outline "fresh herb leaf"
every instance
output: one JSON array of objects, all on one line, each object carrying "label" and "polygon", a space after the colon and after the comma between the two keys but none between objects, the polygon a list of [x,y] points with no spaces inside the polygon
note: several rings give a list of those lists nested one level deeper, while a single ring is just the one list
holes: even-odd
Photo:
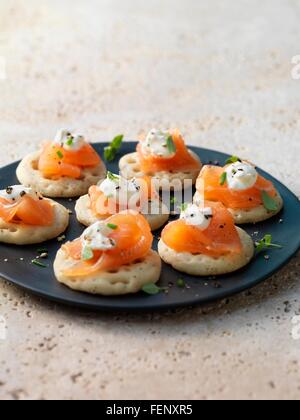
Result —
[{"label": "fresh herb leaf", "polygon": [[220,178],[220,185],[223,186],[224,186],[227,180],[227,173],[225,172],[224,171]]},{"label": "fresh herb leaf", "polygon": [[32,264],[33,264],[39,267],[44,268],[48,268],[48,265],[45,264],[41,262],[36,259],[34,259],[33,261],[32,259]]},{"label": "fresh herb leaf", "polygon": [[185,288],[186,284],[184,280],[182,279],[178,279],[176,283],[178,288]]},{"label": "fresh herb leaf", "polygon": [[278,210],[278,206],[276,202],[266,191],[262,191],[261,195],[264,207],[269,211],[274,212]]},{"label": "fresh herb leaf", "polygon": [[170,200],[170,204],[173,205],[177,203],[177,198],[176,197],[172,197]]},{"label": "fresh herb leaf", "polygon": [[93,259],[94,255],[93,251],[89,246],[85,246],[82,252],[82,259],[85,261]]},{"label": "fresh herb leaf", "polygon": [[59,149],[57,152],[57,156],[61,159],[63,159],[64,155],[63,154]]},{"label": "fresh herb leaf", "polygon": [[147,294],[152,295],[156,295],[162,292],[165,289],[163,289],[159,287],[155,284],[154,283],[150,283],[145,285],[144,286],[141,290]]},{"label": "fresh herb leaf", "polygon": [[110,147],[106,147],[104,150],[104,157],[107,162],[113,162],[116,156],[116,152]]},{"label": "fresh herb leaf", "polygon": [[109,171],[107,173],[107,178],[110,180],[116,182],[114,181],[119,181],[119,176],[116,175]]},{"label": "fresh herb leaf", "polygon": [[239,157],[235,156],[231,156],[228,160],[227,158],[226,165],[233,164],[239,162],[241,162],[241,159]]},{"label": "fresh herb leaf", "polygon": [[115,159],[116,155],[120,148],[122,144],[124,137],[124,135],[117,135],[112,141],[109,146],[104,149],[104,156],[106,161],[111,162]]},{"label": "fresh herb leaf", "polygon": [[119,149],[121,147],[124,137],[124,135],[119,135],[115,137],[111,143],[111,145],[110,146],[115,149]]},{"label": "fresh herb leaf", "polygon": [[256,250],[258,253],[266,249],[274,248],[281,249],[282,249],[282,246],[277,244],[272,243],[272,235],[268,234],[264,236],[264,238],[259,241],[255,243],[256,249]]},{"label": "fresh herb leaf", "polygon": [[118,226],[114,224],[109,224],[111,223],[107,224],[107,227],[113,230],[114,230],[118,229]]},{"label": "fresh herb leaf", "polygon": [[176,153],[176,146],[174,142],[173,137],[170,135],[167,140],[167,147],[170,154],[172,154]]}]

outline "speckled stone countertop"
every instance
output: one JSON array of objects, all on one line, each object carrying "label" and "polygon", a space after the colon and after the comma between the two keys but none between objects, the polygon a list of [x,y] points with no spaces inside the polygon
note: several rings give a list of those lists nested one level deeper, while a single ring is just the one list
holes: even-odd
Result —
[{"label": "speckled stone countertop", "polygon": [[[146,2],[135,0],[3,0],[0,4],[0,164],[4,165],[35,149],[40,141],[53,135],[58,127],[66,126],[81,129],[94,141],[108,140],[121,131],[131,140],[153,126],[179,126],[190,143],[247,157],[273,174],[300,196],[299,134],[300,100],[300,80],[292,79],[292,57],[300,53],[299,37],[300,0],[260,0],[150,0]],[[1,280],[0,287],[0,316],[7,322],[7,339],[0,342],[0,399],[109,398],[167,398],[220,399],[233,398],[300,398],[300,342],[292,338],[292,318],[300,312],[300,260],[298,255],[278,274],[250,292],[210,306],[161,314],[128,315],[120,314],[96,314],[63,307],[31,296]]]}]

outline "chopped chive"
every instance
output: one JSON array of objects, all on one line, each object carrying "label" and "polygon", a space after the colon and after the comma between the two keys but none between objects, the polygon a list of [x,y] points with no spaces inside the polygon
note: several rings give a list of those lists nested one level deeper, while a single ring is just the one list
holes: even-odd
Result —
[{"label": "chopped chive", "polygon": [[92,249],[90,247],[86,246],[85,246],[82,252],[82,259],[85,261],[90,260],[94,258],[94,254]]},{"label": "chopped chive", "polygon": [[68,138],[68,141],[67,139],[66,143],[68,146],[72,146],[74,142],[73,139],[74,138]]},{"label": "chopped chive", "polygon": [[61,159],[63,159],[64,155],[63,154],[59,149],[57,152],[57,156]]},{"label": "chopped chive", "polygon": [[185,288],[186,284],[184,280],[182,279],[178,279],[176,283],[178,288]]},{"label": "chopped chive", "polygon": [[241,162],[241,159],[239,157],[235,156],[231,156],[230,158],[226,160],[226,165],[232,164],[234,163]]},{"label": "chopped chive", "polygon": [[41,261],[39,261],[35,259],[33,261],[32,259],[32,264],[33,264],[39,267],[44,268],[48,268],[48,265],[45,264],[40,262]]},{"label": "chopped chive", "polygon": [[118,229],[118,226],[114,224],[109,224],[111,223],[107,224],[107,227],[113,230],[114,230]]},{"label": "chopped chive", "polygon": [[174,142],[173,137],[170,135],[167,140],[167,147],[170,154],[172,154],[176,153],[176,146]]},{"label": "chopped chive", "polygon": [[223,186],[224,186],[227,180],[227,173],[225,172],[224,171],[220,178],[220,185]]},{"label": "chopped chive", "polygon": [[109,171],[107,173],[107,178],[110,180],[116,182],[114,181],[119,181],[120,177],[119,179],[119,176],[116,175]]},{"label": "chopped chive", "polygon": [[122,144],[124,137],[124,135],[117,135],[112,141],[109,146],[104,149],[104,156],[106,161],[111,162],[115,159],[116,155],[120,148]]},{"label": "chopped chive", "polygon": [[266,191],[262,191],[261,195],[264,207],[269,211],[272,212],[274,212],[278,210],[278,206],[276,202]]}]

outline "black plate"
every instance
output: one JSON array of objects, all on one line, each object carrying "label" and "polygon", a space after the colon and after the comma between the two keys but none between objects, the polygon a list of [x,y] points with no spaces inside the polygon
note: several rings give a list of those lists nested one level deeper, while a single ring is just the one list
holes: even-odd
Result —
[{"label": "black plate", "polygon": [[[185,275],[176,271],[164,263],[160,284],[164,287],[174,284],[169,290],[169,294],[163,293],[153,296],[149,296],[143,293],[130,296],[116,297],[104,297],[75,292],[58,283],[55,279],[52,267],[52,263],[61,244],[54,240],[42,245],[49,250],[49,268],[41,268],[31,264],[32,259],[37,255],[37,251],[41,246],[33,246],[19,247],[0,244],[0,276],[30,292],[54,301],[75,306],[88,308],[92,310],[117,311],[140,311],[169,309],[205,303],[224,298],[248,289],[268,278],[288,262],[300,247],[300,226],[299,222],[300,208],[298,198],[279,182],[263,171],[259,170],[261,174],[272,181],[282,196],[285,202],[285,207],[281,214],[266,222],[255,226],[247,226],[246,230],[256,239],[261,238],[266,234],[272,234],[273,240],[284,247],[279,250],[275,249],[267,252],[270,257],[267,261],[264,253],[258,255],[249,266],[233,274],[215,278],[198,278]],[[0,170],[0,190],[10,185],[18,184],[15,174],[17,162]],[[219,161],[222,165],[229,156],[219,152],[193,147],[192,149],[199,155],[204,163]],[[78,238],[84,229],[76,220],[75,214],[73,215],[66,235],[68,240]],[[135,151],[136,143],[125,143],[122,147],[122,155]],[[176,281],[180,278],[185,279],[187,286],[184,290],[176,287]],[[73,210],[75,201],[64,200],[57,200],[68,208]],[[118,172],[118,158],[116,162],[108,166],[112,172]],[[102,154],[105,143],[94,145],[98,152]],[[154,246],[157,247],[157,238]],[[159,232],[155,236],[159,237]]]}]

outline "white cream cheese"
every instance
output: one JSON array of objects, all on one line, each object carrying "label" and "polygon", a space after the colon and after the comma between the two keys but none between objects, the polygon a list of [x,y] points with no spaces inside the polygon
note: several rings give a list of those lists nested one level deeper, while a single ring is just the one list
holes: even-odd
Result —
[{"label": "white cream cheese", "polygon": [[114,240],[108,237],[114,231],[107,224],[106,222],[97,222],[92,225],[85,230],[82,235],[83,248],[88,247],[94,251],[106,251],[115,248],[116,244]]},{"label": "white cream cheese", "polygon": [[257,183],[258,174],[254,166],[246,162],[239,162],[229,165],[226,169],[226,173],[227,177],[226,178],[228,187],[232,190],[239,191],[246,190],[253,187]]},{"label": "white cream cheese", "polygon": [[180,219],[185,221],[188,225],[196,226],[202,230],[206,230],[209,226],[211,222],[212,216],[213,218],[213,213],[212,209],[207,207],[207,208],[200,207],[195,204],[190,204],[183,210],[181,214]]},{"label": "white cream cheese", "polygon": [[166,159],[174,157],[176,153],[176,149],[175,151],[170,150],[170,147],[168,147],[168,140],[171,136],[169,131],[153,129],[149,133],[144,141],[142,141],[142,150],[143,154],[148,155],[153,155],[159,157],[166,158]]},{"label": "white cream cheese", "polygon": [[16,202],[20,200],[24,195],[28,195],[35,199],[39,198],[38,197],[38,194],[32,189],[31,188],[27,188],[21,185],[18,185],[14,186],[8,187],[4,190],[0,190],[0,197],[6,200]]},{"label": "white cream cheese", "polygon": [[107,178],[103,181],[98,184],[98,189],[108,198],[112,199],[118,204],[122,206],[126,206],[130,203],[135,205],[140,198],[140,193],[141,187],[138,180],[134,179],[128,180],[120,176],[114,174],[108,173]]},{"label": "white cream cheese", "polygon": [[85,139],[84,136],[77,133],[73,133],[67,130],[63,129],[62,129],[58,131],[54,140],[54,145],[59,145],[68,151],[76,151],[80,150],[85,143]]}]

